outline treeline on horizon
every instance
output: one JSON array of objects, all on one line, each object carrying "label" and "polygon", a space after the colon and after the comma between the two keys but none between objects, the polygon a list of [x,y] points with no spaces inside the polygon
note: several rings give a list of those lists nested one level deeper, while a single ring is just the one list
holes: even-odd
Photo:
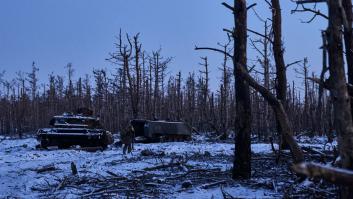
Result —
[{"label": "treeline on horizon", "polygon": [[[0,74],[0,134],[21,136],[25,133],[33,133],[38,128],[47,127],[51,117],[66,112],[71,112],[81,107],[86,107],[92,109],[95,115],[100,116],[101,121],[105,128],[113,132],[117,132],[126,126],[128,121],[134,118],[145,119],[157,119],[173,121],[183,121],[194,127],[200,132],[213,131],[221,138],[226,138],[227,134],[234,131],[234,124],[236,116],[234,76],[233,71],[228,65],[229,59],[226,55],[220,66],[209,66],[207,57],[201,57],[201,63],[197,72],[190,73],[182,78],[181,71],[174,75],[168,74],[167,70],[172,58],[163,56],[161,49],[147,53],[143,48],[138,34],[131,37],[127,33],[125,37],[120,33],[117,39],[115,52],[109,54],[109,61],[118,69],[111,71],[104,69],[96,69],[83,77],[74,78],[74,68],[70,62],[66,65],[67,75],[50,74],[46,83],[40,86],[37,74],[39,69],[33,62],[31,71],[23,71],[16,73],[16,77],[10,80],[6,80],[5,71]],[[298,65],[301,69],[297,71],[303,78],[304,87],[295,85],[294,81],[288,85],[286,106],[293,129],[296,134],[308,132],[313,135],[328,133],[332,129],[331,114],[331,104],[327,93],[319,94],[319,86],[309,79],[307,59],[305,59]],[[276,120],[272,110],[260,94],[251,90],[252,134],[261,140],[268,140],[277,134]],[[275,94],[275,80],[273,67],[268,58],[264,57],[258,59],[258,64],[252,72],[258,81]],[[217,90],[211,92],[209,82],[209,68],[218,68],[223,74]],[[268,45],[266,49],[270,56],[271,50]],[[229,43],[224,46],[225,50],[229,50]]]}]

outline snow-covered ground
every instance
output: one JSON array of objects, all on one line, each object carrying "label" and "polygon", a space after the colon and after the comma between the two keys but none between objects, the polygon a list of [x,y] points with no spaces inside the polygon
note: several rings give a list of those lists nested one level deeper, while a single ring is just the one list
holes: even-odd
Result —
[{"label": "snow-covered ground", "polygon": [[[67,176],[71,175],[71,162],[75,163],[78,169],[79,175],[96,176],[109,176],[109,172],[125,176],[129,175],[132,171],[137,171],[160,164],[163,159],[149,158],[141,155],[141,151],[148,149],[156,153],[172,154],[179,155],[191,155],[194,153],[203,154],[207,153],[212,156],[223,155],[231,156],[234,152],[234,144],[222,143],[192,142],[187,143],[181,142],[160,143],[146,144],[135,144],[135,149],[131,155],[123,156],[121,148],[112,147],[104,151],[88,152],[77,149],[61,150],[54,149],[46,150],[39,150],[34,147],[39,143],[33,138],[27,138],[25,139],[5,139],[0,144],[0,198],[5,198],[9,196],[23,198],[37,198],[39,193],[38,190],[46,184],[58,184],[60,180]],[[177,198],[216,198],[223,198],[219,188],[209,189],[196,188],[188,189],[189,190],[178,190],[170,197]],[[273,190],[247,188],[239,185],[234,187],[225,187],[224,190],[234,196],[256,198],[263,198],[274,196]],[[193,161],[189,163],[209,168],[219,168],[222,170],[230,169],[232,165],[229,161],[222,161],[214,163],[198,162]],[[272,153],[270,144],[261,144],[252,144],[252,149],[253,153]],[[37,170],[48,165],[54,165],[56,170],[38,173]],[[78,196],[71,196],[74,198]]]}]

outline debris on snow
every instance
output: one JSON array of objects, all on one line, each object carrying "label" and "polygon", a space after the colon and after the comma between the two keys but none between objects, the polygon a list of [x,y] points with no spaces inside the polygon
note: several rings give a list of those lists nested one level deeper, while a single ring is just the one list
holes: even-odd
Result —
[{"label": "debris on snow", "polygon": [[[208,142],[203,140],[187,142],[177,142],[146,144],[135,144],[133,153],[125,156],[120,148],[112,147],[108,150],[93,153],[81,150],[58,150],[54,148],[47,150],[37,150],[34,146],[38,143],[32,138],[25,139],[4,139],[0,146],[0,197],[36,198],[43,197],[75,198],[84,196],[89,198],[114,197],[118,196],[149,198],[212,198],[223,198],[223,195],[238,197],[263,198],[280,198],[286,196],[300,196],[304,197],[314,193],[319,194],[315,190],[324,189],[328,191],[320,193],[322,197],[334,197],[335,188],[324,182],[312,184],[305,186],[297,180],[296,176],[288,170],[290,163],[284,160],[281,164],[276,165],[270,143],[252,143],[252,178],[248,180],[234,180],[230,177],[233,162],[234,144],[230,143]],[[299,145],[324,153],[322,143],[316,144],[306,142]],[[71,175],[75,169],[70,169],[73,161],[79,175]]]}]

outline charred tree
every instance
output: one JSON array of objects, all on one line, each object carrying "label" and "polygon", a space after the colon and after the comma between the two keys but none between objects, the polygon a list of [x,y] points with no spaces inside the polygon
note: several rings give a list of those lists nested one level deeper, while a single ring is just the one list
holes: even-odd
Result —
[{"label": "charred tree", "polygon": [[[329,80],[331,94],[333,101],[334,121],[334,125],[338,135],[338,141],[340,154],[342,161],[342,167],[348,169],[353,170],[353,128],[351,111],[351,106],[346,84],[346,80],[344,66],[343,54],[342,31],[343,24],[342,9],[339,1],[333,0],[328,0],[329,19],[328,34],[327,40],[328,38],[329,68],[330,75]],[[342,190],[342,198],[353,198],[353,190],[345,187]]]},{"label": "charred tree", "polygon": [[[222,72],[222,82],[220,86],[220,99],[219,118],[221,135],[220,139],[225,139],[228,137],[229,123],[229,108],[228,110],[229,104],[230,87],[231,79],[231,73],[227,65],[228,61],[228,57],[225,53],[223,61],[222,66],[220,69]],[[228,52],[228,49],[229,43],[223,46],[223,48],[224,52]]]},{"label": "charred tree", "polygon": [[239,178],[237,177],[247,178],[251,177],[251,118],[250,93],[248,82],[244,80],[240,74],[240,71],[247,71],[247,8],[245,0],[234,0],[234,25],[235,27],[232,34],[234,42],[234,53],[233,60],[235,80],[236,98],[236,117],[235,128],[236,132],[235,145],[235,154],[233,168],[233,178]]},{"label": "charred tree", "polygon": [[241,71],[247,72],[247,8],[245,0],[234,0],[234,6],[231,6],[224,2],[221,4],[233,12],[234,22],[234,30],[224,30],[229,33],[233,40],[233,55],[216,48],[203,48],[195,47],[195,50],[210,50],[222,53],[230,57],[233,62],[233,70],[235,78],[235,95],[236,115],[234,129],[236,134],[235,139],[235,149],[232,176],[234,179],[239,178],[251,178],[251,116],[250,93],[249,84],[242,78]]},{"label": "charred tree", "polygon": [[[272,17],[273,39],[273,50],[276,69],[276,89],[277,99],[283,102],[284,108],[286,108],[287,104],[286,98],[287,92],[287,84],[286,67],[283,54],[284,52],[282,40],[282,19],[280,1],[278,0],[271,0],[272,6]],[[286,149],[284,148],[288,148],[288,143],[285,142],[285,139],[281,139],[281,148]],[[283,130],[281,129],[281,125],[277,125],[277,129],[280,135],[282,135]]]},{"label": "charred tree", "polygon": [[342,16],[346,21],[346,23],[344,23],[344,35],[345,51],[345,55],[347,64],[348,72],[348,82],[353,85],[353,31],[352,26],[353,18],[352,5],[352,1],[350,0],[342,0],[342,5],[344,9],[344,13],[342,10]]},{"label": "charred tree", "polygon": [[[344,9],[344,13],[342,9],[342,17],[347,21],[345,22],[344,23],[344,35],[345,51],[345,55],[347,64],[348,74],[348,82],[349,84],[353,84],[353,29],[352,25],[353,21],[352,2],[351,0],[342,0],[342,5]],[[351,103],[351,113],[353,116],[353,100]]]}]

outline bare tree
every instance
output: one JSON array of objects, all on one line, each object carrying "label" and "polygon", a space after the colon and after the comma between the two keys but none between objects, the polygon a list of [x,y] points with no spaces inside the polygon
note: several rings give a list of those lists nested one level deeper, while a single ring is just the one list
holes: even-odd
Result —
[{"label": "bare tree", "polygon": [[[334,1],[336,0],[327,0],[328,10],[328,19],[329,21],[327,30],[323,36],[324,42],[324,45],[327,38],[327,45],[329,65],[328,70],[331,74],[327,80],[323,81],[324,76],[323,74],[327,70],[324,64],[321,80],[317,80],[318,83],[330,90],[333,107],[333,113],[334,127],[337,131],[338,137],[339,150],[341,159],[341,166],[346,169],[353,170],[353,126],[351,110],[351,105],[345,74],[343,52],[343,40],[342,27],[346,28],[349,27],[347,20],[347,16],[343,7],[342,0]],[[353,198],[353,191],[347,187],[341,187],[341,198]],[[297,4],[310,3],[316,3],[316,1],[298,1]],[[346,48],[350,48],[349,41]],[[348,34],[350,30],[346,30],[345,33]],[[349,3],[345,2],[345,6],[349,5]],[[322,47],[326,48],[326,44]],[[351,13],[351,8],[349,8],[349,9]],[[324,60],[325,58],[325,52],[324,54]]]},{"label": "bare tree", "polygon": [[39,69],[36,67],[35,62],[33,62],[32,65],[32,72],[27,74],[28,78],[27,79],[30,85],[31,95],[31,112],[33,113],[31,119],[33,121],[31,121],[37,128],[38,124],[38,114],[39,116],[37,101],[39,100],[36,100],[38,85],[37,71],[38,73]]},{"label": "bare tree", "polygon": [[[344,10],[341,11],[343,16],[346,21],[344,24],[344,35],[345,51],[345,55],[347,64],[348,74],[348,82],[349,84],[353,84],[353,32],[352,25],[353,21],[352,2],[351,0],[342,0],[342,5],[344,9]],[[353,114],[353,102],[351,102],[351,114]]]},{"label": "bare tree", "polygon": [[[280,1],[278,0],[271,0],[272,19],[273,37],[273,50],[276,69],[276,89],[277,99],[283,102],[284,108],[286,108],[287,83],[286,68],[286,67],[283,54],[284,52],[282,40],[282,19]],[[288,148],[288,143],[285,142],[285,139],[281,139],[281,148]],[[281,136],[283,132],[283,130],[281,129],[281,125],[278,124],[277,129]]]},{"label": "bare tree", "polygon": [[[346,80],[344,67],[343,54],[342,33],[341,28],[343,24],[341,1],[328,0],[329,21],[328,30],[328,40],[329,66],[330,75],[329,80],[331,95],[333,98],[334,122],[335,128],[338,133],[338,139],[340,154],[342,161],[342,167],[353,170],[353,127],[351,111],[351,106],[346,84]],[[348,188],[343,188],[342,193],[342,198],[349,198],[353,197],[353,190]]]},{"label": "bare tree", "polygon": [[232,55],[219,49],[211,48],[194,48],[197,50],[213,50],[225,54],[231,58],[233,62],[233,67],[235,79],[236,101],[236,116],[235,129],[236,133],[235,144],[235,157],[233,165],[233,178],[250,178],[251,174],[251,151],[250,147],[251,123],[250,89],[248,83],[242,78],[241,71],[247,71],[247,8],[245,0],[234,0],[234,7],[229,5],[226,3],[222,3],[224,6],[232,11],[234,15],[234,30],[225,30],[232,35],[234,45],[234,51]]}]

